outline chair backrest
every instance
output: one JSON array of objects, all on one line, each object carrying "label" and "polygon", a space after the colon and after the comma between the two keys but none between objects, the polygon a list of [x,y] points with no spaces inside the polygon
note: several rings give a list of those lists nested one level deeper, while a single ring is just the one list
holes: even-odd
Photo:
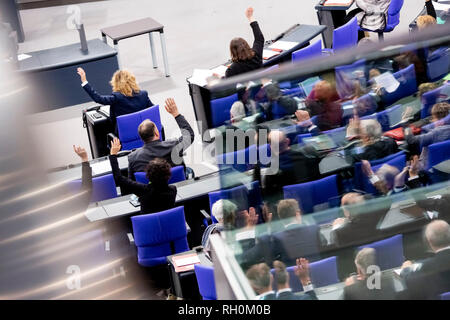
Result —
[{"label": "chair backrest", "polygon": [[365,85],[367,81],[366,72],[367,67],[366,64],[366,59],[361,59],[351,64],[347,65],[343,65],[335,67],[336,85],[336,89],[341,99],[349,98],[354,95],[356,87],[356,83],[361,83],[359,84]]},{"label": "chair backrest", "polygon": [[[336,255],[325,259],[310,263],[310,273],[311,281],[316,288],[327,286],[332,284],[339,283],[339,279],[337,269],[337,260]],[[303,287],[299,279],[295,274],[295,270],[296,266],[292,266],[287,268],[289,275],[289,285],[293,292],[299,292],[303,291]],[[273,283],[273,290],[277,292],[277,285],[275,280]],[[273,275],[275,275],[274,268],[271,271]]]},{"label": "chair backrest", "polygon": [[321,133],[328,135],[337,145],[341,145],[346,143],[347,142],[346,137],[346,127],[340,127],[335,129],[324,131]]},{"label": "chair backrest", "polygon": [[372,248],[376,250],[376,257],[377,265],[383,270],[389,269],[401,266],[405,260],[404,256],[403,247],[403,238],[402,234],[399,234],[387,239],[375,242],[362,246],[358,247],[358,251],[364,248]]},{"label": "chair backrest", "polygon": [[234,102],[238,101],[238,97],[237,93],[226,97],[211,100],[210,105],[211,103],[211,115],[212,127],[218,127],[224,124],[228,120],[230,120],[230,111],[232,106]]},{"label": "chair backrest", "polygon": [[430,82],[436,81],[442,78],[447,75],[450,71],[450,51],[448,47],[441,47],[432,52],[427,58],[427,75]]},{"label": "chair backrest", "polygon": [[[116,185],[112,174],[108,174],[102,176],[94,177],[92,180],[92,189],[91,202],[96,202],[114,198],[118,196],[117,191]],[[68,183],[69,189],[74,192],[80,192],[82,183],[81,180],[75,180]]]},{"label": "chair backrest", "polygon": [[428,146],[428,162],[426,166],[427,171],[428,170],[430,169],[434,166],[442,162],[450,159],[450,140],[440,142],[432,144],[433,145]]},{"label": "chair backrest", "polygon": [[184,207],[180,206],[175,208],[156,213],[135,216],[131,217],[133,229],[133,234],[138,251],[138,263],[143,266],[150,267],[167,263],[167,256],[189,250],[187,239],[187,232],[185,220]]},{"label": "chair backrest", "polygon": [[[167,183],[171,184],[186,180],[186,179],[183,166],[177,166],[171,168],[171,177]],[[148,184],[150,182],[149,181],[146,176],[146,172],[136,172],[134,173],[136,181],[144,184]]]},{"label": "chair backrest", "polygon": [[386,106],[389,106],[401,99],[414,94],[417,90],[417,84],[414,64],[412,64],[407,67],[393,74],[395,78],[400,84],[398,88],[394,92],[390,93],[386,93],[382,96],[382,100]]},{"label": "chair backrest", "polygon": [[[372,166],[372,170],[375,172],[381,168],[384,164],[390,165],[396,168],[401,172],[406,165],[406,155],[404,154],[400,154],[399,156],[392,158],[385,162]],[[377,192],[373,185],[370,182],[366,176],[364,176],[363,181],[363,187],[362,189],[368,193],[370,193],[374,194]]]},{"label": "chair backrest", "polygon": [[269,67],[268,67],[261,71],[256,75],[261,76],[263,75],[279,68],[279,65],[277,64]]},{"label": "chair backrest", "polygon": [[194,267],[196,277],[200,293],[204,301],[205,300],[217,300],[214,276],[214,267],[205,266],[197,263]]},{"label": "chair backrest", "polygon": [[228,200],[232,201],[238,207],[238,211],[243,210],[247,210],[251,207],[257,207],[262,204],[262,197],[259,182],[254,180],[248,187],[246,185],[242,185],[232,188],[208,193],[210,209],[211,215],[214,222],[218,222],[212,215],[212,207],[215,202],[221,199]]},{"label": "chair backrest", "polygon": [[403,108],[404,107],[400,104],[387,109],[382,111],[376,114],[377,121],[379,122],[384,132],[391,130],[391,127],[400,122],[402,117]]},{"label": "chair backrest", "polygon": [[391,0],[391,2],[388,9],[387,16],[387,23],[384,32],[389,32],[393,30],[399,24],[400,20],[400,12],[404,2],[404,0]]},{"label": "chair backrest", "polygon": [[[421,127],[422,131],[422,133],[431,131],[432,130],[435,128],[436,123],[432,122],[429,124]],[[448,125],[450,124],[450,114],[444,118],[440,120],[441,122],[442,120],[443,124]]]},{"label": "chair backrest", "polygon": [[322,54],[322,42],[319,38],[319,40],[312,44],[304,48],[298,50],[292,53],[292,62],[297,62],[302,61],[321,56]]},{"label": "chair backrest", "polygon": [[130,150],[141,147],[143,146],[143,142],[140,138],[138,132],[138,128],[142,121],[148,119],[155,123],[155,124],[161,135],[162,133],[162,126],[159,109],[158,105],[142,110],[137,112],[124,115],[117,117],[117,126],[118,130],[119,138],[121,142],[123,150]]},{"label": "chair backrest", "polygon": [[[363,180],[362,163],[357,161],[354,165],[354,179],[353,183],[355,188],[360,189],[364,188],[363,187]],[[393,154],[381,159],[370,161],[371,166],[376,166],[381,164],[386,163],[391,160],[405,154],[404,151],[400,151],[394,154]],[[402,170],[403,168],[399,169]]]},{"label": "chair backrest", "polygon": [[271,105],[270,112],[273,120],[279,119],[287,115],[286,109],[279,104],[279,102],[275,101],[271,103]]},{"label": "chair backrest", "polygon": [[[247,148],[232,152],[225,153],[217,156],[217,162],[221,168],[231,167],[240,172],[244,172],[253,168],[256,164],[259,159],[270,157],[270,150],[267,144],[258,147],[255,143]],[[268,154],[267,149],[269,149],[269,153]],[[263,162],[269,162],[268,161]]]},{"label": "chair backrest", "polygon": [[441,300],[450,300],[450,292],[445,292],[447,293],[444,293],[440,295]]},{"label": "chair backrest", "polygon": [[359,27],[358,22],[356,16],[345,25],[338,28],[333,31],[333,51],[337,51],[345,49],[356,46],[358,41],[358,33]]},{"label": "chair backrest", "polygon": [[284,199],[292,198],[298,201],[303,213],[310,213],[314,212],[314,206],[319,204],[328,203],[329,198],[338,197],[337,175],[333,175],[319,180],[293,185],[283,187],[284,195]]},{"label": "chair backrest", "polygon": [[421,118],[425,118],[431,115],[431,110],[434,104],[438,103],[439,102],[450,102],[450,84],[446,84],[438,88],[425,93],[422,97],[422,103]]}]

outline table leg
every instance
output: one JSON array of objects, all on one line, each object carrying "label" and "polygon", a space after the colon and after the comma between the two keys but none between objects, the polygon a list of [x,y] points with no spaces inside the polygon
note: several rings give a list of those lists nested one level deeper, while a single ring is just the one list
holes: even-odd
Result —
[{"label": "table leg", "polygon": [[162,49],[164,65],[165,69],[166,77],[168,77],[170,76],[168,62],[167,56],[166,45],[165,41],[164,32],[160,32],[160,36]]},{"label": "table leg", "polygon": [[155,52],[154,46],[153,35],[151,31],[149,34],[150,46],[152,58],[153,64],[153,68],[158,68],[157,59]]},{"label": "table leg", "polygon": [[319,23],[319,24],[327,26],[327,28],[323,31],[322,35],[325,49],[326,48],[332,48],[333,35],[334,25],[333,19],[331,11],[327,10],[318,10],[317,12]]},{"label": "table leg", "polygon": [[117,52],[117,57],[119,69],[122,69],[122,65],[120,57],[118,42],[114,41],[114,47]]}]

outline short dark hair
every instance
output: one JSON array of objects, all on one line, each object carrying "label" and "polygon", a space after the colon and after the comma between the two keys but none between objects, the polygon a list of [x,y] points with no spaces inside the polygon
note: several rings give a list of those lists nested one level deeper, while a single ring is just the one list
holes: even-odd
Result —
[{"label": "short dark hair", "polygon": [[277,260],[273,262],[273,265],[275,273],[275,277],[276,283],[280,285],[285,285],[288,281],[288,273],[286,267],[286,265],[282,262]]},{"label": "short dark hair", "polygon": [[147,166],[146,169],[146,176],[151,183],[154,184],[167,184],[171,176],[171,167],[169,163],[164,159],[158,158],[154,158],[156,159],[151,160]]},{"label": "short dark hair", "polygon": [[233,62],[244,61],[252,59],[255,55],[255,53],[250,47],[245,39],[241,38],[234,38],[230,43],[230,49],[231,57]]},{"label": "short dark hair", "polygon": [[142,122],[141,123],[138,128],[138,133],[142,141],[145,143],[152,141],[155,135],[155,131],[156,125],[150,120],[147,119]]}]

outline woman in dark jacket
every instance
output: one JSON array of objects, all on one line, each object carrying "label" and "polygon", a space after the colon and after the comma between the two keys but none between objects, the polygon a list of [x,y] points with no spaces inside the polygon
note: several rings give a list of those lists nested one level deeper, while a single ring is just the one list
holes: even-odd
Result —
[{"label": "woman in dark jacket", "polygon": [[166,160],[158,158],[151,160],[148,165],[146,171],[146,175],[149,180],[149,184],[145,184],[134,181],[122,175],[118,164],[116,155],[120,151],[121,147],[119,139],[115,138],[112,143],[109,157],[115,181],[121,187],[125,187],[131,192],[138,196],[141,206],[141,213],[144,214],[154,213],[170,209],[174,207],[177,190],[175,186],[168,184],[171,174],[171,166]]},{"label": "woman in dark jacket", "polygon": [[108,95],[101,95],[95,91],[93,87],[88,83],[85,71],[81,68],[77,68],[77,72],[80,76],[82,83],[82,87],[95,102],[104,105],[110,105],[110,118],[116,133],[116,118],[119,116],[139,111],[147,108],[153,106],[153,104],[149,98],[147,91],[140,89],[133,74],[126,70],[119,70],[114,73],[110,83],[113,90],[112,94]]},{"label": "woman in dark jacket", "polygon": [[230,43],[230,49],[231,57],[233,62],[227,70],[225,75],[227,78],[261,68],[263,64],[263,57],[264,37],[259,27],[258,22],[253,19],[253,8],[249,7],[246,11],[246,16],[250,22],[254,36],[254,41],[252,49],[245,39],[241,38],[234,38]]}]

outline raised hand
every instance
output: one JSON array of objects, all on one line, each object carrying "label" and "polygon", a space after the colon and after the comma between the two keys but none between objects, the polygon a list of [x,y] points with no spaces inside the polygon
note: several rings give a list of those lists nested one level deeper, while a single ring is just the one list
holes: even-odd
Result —
[{"label": "raised hand", "polygon": [[167,98],[165,102],[165,107],[166,111],[174,117],[177,117],[179,114],[179,112],[176,104],[173,98]]},{"label": "raised hand", "polygon": [[83,68],[79,67],[78,69],[77,67],[77,72],[80,77],[81,81],[82,82],[83,82],[87,81],[86,74]]},{"label": "raised hand", "polygon": [[410,168],[409,173],[410,177],[412,177],[417,176],[420,170],[420,164],[419,157],[416,155],[412,157],[410,164]]},{"label": "raised hand", "polygon": [[270,212],[269,205],[268,207],[267,203],[264,203],[262,207],[263,219],[264,217],[264,222],[267,223],[271,222],[273,217],[272,212]]},{"label": "raised hand", "polygon": [[247,18],[250,22],[253,22],[254,20],[253,15],[254,9],[251,7],[250,7],[246,9],[245,14]]},{"label": "raised hand", "polygon": [[304,110],[297,110],[295,113],[298,123],[301,123],[310,120],[310,116],[308,112]]},{"label": "raised hand", "polygon": [[374,173],[371,166],[370,162],[366,160],[362,160],[362,170],[365,175],[369,178],[373,176],[374,174]]},{"label": "raised hand", "polygon": [[296,259],[296,264],[295,273],[300,280],[303,286],[309,283],[310,283],[309,263],[308,259],[302,258],[298,258],[300,259]]},{"label": "raised hand", "polygon": [[114,138],[112,142],[111,141],[111,145],[110,154],[113,155],[117,155],[121,148],[121,144],[119,139],[118,138]]},{"label": "raised hand", "polygon": [[82,147],[73,145],[74,152],[81,158],[82,162],[87,162],[88,160],[88,156],[86,150],[83,148]]}]

